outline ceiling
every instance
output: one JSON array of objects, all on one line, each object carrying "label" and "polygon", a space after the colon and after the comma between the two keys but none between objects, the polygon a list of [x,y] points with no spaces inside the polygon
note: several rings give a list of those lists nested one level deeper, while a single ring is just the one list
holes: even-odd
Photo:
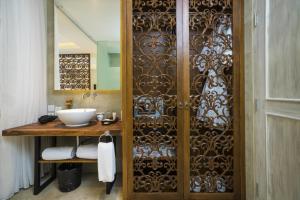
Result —
[{"label": "ceiling", "polygon": [[55,27],[55,35],[56,45],[58,45],[59,49],[59,53],[92,53],[96,54],[97,50],[97,45],[92,41],[79,29],[58,9],[55,9],[56,24]]},{"label": "ceiling", "polygon": [[88,35],[96,41],[120,41],[120,0],[56,0],[56,5],[74,22]]}]

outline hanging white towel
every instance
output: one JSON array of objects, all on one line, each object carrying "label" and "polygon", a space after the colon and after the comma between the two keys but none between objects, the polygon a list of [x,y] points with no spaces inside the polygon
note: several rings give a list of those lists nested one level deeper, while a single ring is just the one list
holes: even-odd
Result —
[{"label": "hanging white towel", "polygon": [[76,157],[86,159],[97,159],[98,155],[98,145],[96,144],[89,144],[87,145],[81,145],[77,148]]},{"label": "hanging white towel", "polygon": [[213,34],[213,43],[208,42],[204,43],[206,44],[201,50],[201,55],[196,63],[200,63],[197,65],[199,72],[203,73],[206,69],[208,72],[207,79],[203,88],[202,94],[200,98],[200,102],[197,113],[197,119],[202,121],[209,122],[216,128],[222,128],[229,125],[230,119],[230,103],[228,99],[228,91],[227,84],[224,77],[223,73],[224,67],[227,67],[231,65],[230,61],[232,56],[232,47],[229,45],[223,45],[229,43],[232,36],[232,32],[231,27],[226,24],[223,20],[231,20],[226,18],[224,19],[220,19],[220,23]]},{"label": "hanging white towel", "polygon": [[99,181],[106,182],[113,182],[115,177],[116,169],[116,161],[115,156],[114,143],[112,142],[107,143],[101,142],[99,142],[98,147],[98,177]]},{"label": "hanging white towel", "polygon": [[60,160],[71,159],[75,157],[75,148],[71,146],[65,146],[63,147],[50,147],[45,149],[42,153],[42,159],[47,160]]}]

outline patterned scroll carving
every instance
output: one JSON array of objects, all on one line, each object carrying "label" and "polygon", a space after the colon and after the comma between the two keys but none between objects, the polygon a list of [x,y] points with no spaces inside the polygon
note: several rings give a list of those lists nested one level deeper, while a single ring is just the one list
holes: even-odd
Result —
[{"label": "patterned scroll carving", "polygon": [[63,90],[89,90],[90,88],[90,54],[60,54],[59,57],[59,64],[60,84],[60,88]]},{"label": "patterned scroll carving", "polygon": [[206,192],[233,192],[233,163],[234,159],[233,150],[234,139],[233,134],[233,67],[232,44],[232,0],[190,0],[189,4],[190,56],[190,100],[191,104],[190,115],[190,178],[190,191],[195,193]]},{"label": "patterned scroll carving", "polygon": [[133,3],[133,11],[136,12],[171,12],[175,13],[176,11],[176,0],[134,0]]},{"label": "patterned scroll carving", "polygon": [[161,0],[133,0],[133,92],[133,159],[133,172],[134,192],[144,192],[148,193],[167,192],[177,192],[177,186],[177,115],[176,111],[177,107],[177,87],[176,82],[177,78],[176,51],[176,0],[167,1]]},{"label": "patterned scroll carving", "polygon": [[193,12],[201,12],[205,9],[209,8],[210,9],[218,10],[222,12],[227,9],[231,10],[232,8],[232,0],[189,0],[189,10]]}]

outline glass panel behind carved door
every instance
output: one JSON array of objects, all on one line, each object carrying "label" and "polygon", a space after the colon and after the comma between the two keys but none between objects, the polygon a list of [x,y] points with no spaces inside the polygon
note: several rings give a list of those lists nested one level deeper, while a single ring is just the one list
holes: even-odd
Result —
[{"label": "glass panel behind carved door", "polygon": [[234,161],[233,148],[233,89],[233,67],[232,44],[232,0],[189,0],[189,12],[190,78],[190,101],[191,105],[190,114],[190,192],[195,193],[212,193],[233,192],[233,182],[234,172],[233,165]]},{"label": "glass panel behind carved door", "polygon": [[177,86],[176,82],[177,78],[176,45],[176,0],[163,1],[151,0],[133,0],[133,16],[132,20],[133,24],[133,148],[133,187],[134,192],[139,193],[177,192],[177,118],[176,106],[177,102]]}]

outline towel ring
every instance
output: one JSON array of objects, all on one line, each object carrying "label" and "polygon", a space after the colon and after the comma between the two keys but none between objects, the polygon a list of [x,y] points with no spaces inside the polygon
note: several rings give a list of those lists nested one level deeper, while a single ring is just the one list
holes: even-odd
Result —
[{"label": "towel ring", "polygon": [[100,138],[106,137],[110,137],[111,138],[111,142],[113,142],[113,138],[110,133],[109,131],[105,131],[104,134],[103,134],[100,136],[99,137],[98,142],[101,142],[100,140],[102,139]]}]

